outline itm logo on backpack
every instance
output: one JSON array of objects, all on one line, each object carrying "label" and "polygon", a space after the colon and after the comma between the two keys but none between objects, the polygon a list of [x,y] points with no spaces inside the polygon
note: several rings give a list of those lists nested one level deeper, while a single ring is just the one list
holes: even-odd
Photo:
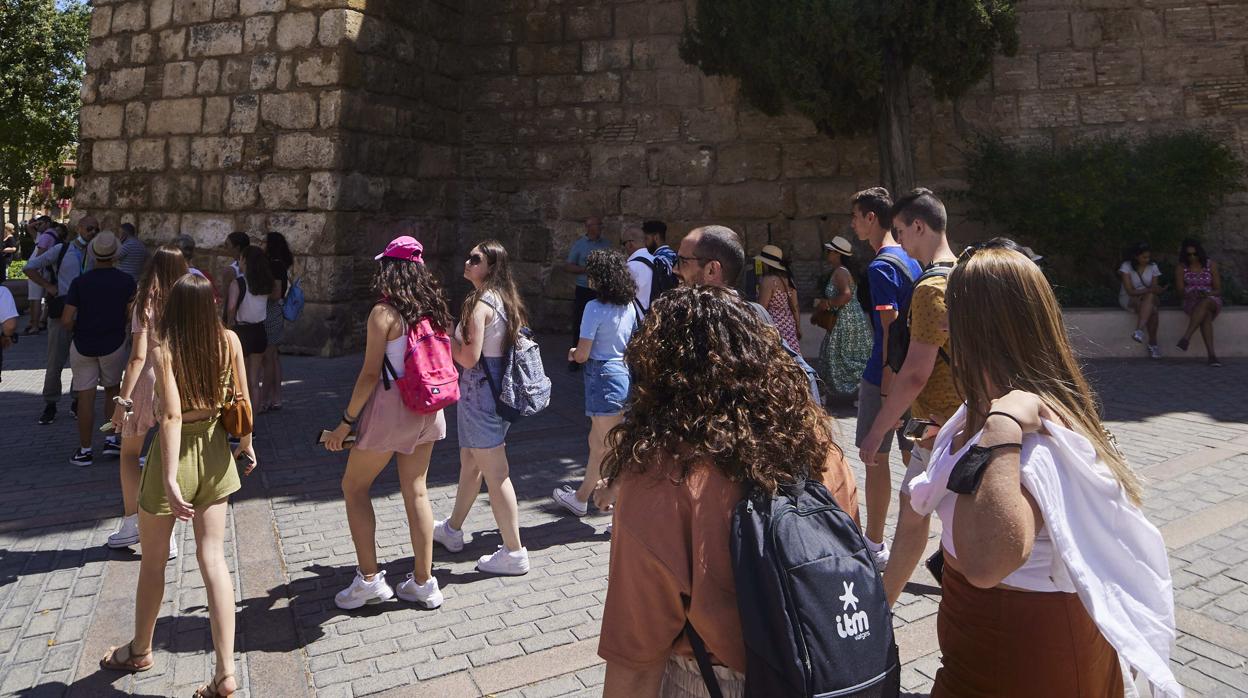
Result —
[{"label": "itm logo on backpack", "polygon": [[[857,608],[859,600],[853,592],[854,582],[843,582],[844,593],[837,598],[843,603],[843,615],[836,616],[836,626],[839,635],[842,639],[852,637],[856,640],[860,640],[870,635],[869,618],[866,612]],[[849,613],[851,606],[855,612]]]}]

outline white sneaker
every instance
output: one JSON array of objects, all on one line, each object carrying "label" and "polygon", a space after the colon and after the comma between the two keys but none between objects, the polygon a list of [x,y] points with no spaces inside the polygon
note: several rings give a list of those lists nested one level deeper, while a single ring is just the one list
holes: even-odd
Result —
[{"label": "white sneaker", "polygon": [[1140,329],[1136,329],[1132,334],[1132,338],[1135,342],[1139,343],[1143,343],[1145,338],[1144,332]]},{"label": "white sneaker", "polygon": [[385,571],[379,571],[371,581],[367,581],[357,567],[356,574],[351,584],[345,589],[335,595],[335,604],[340,608],[346,610],[356,609],[367,604],[379,603],[389,600],[394,596],[394,592],[385,581]]},{"label": "white sneaker", "polygon": [[1156,345],[1148,345],[1148,353],[1151,359],[1161,359],[1162,355],[1158,346]]},{"label": "white sneaker", "polygon": [[435,525],[433,534],[434,542],[440,544],[450,552],[455,553],[462,551],[465,546],[463,530],[454,530],[450,525],[448,520],[435,521]]},{"label": "white sneaker", "polygon": [[587,514],[588,506],[588,502],[580,502],[576,497],[575,491],[567,485],[554,489],[551,496],[554,501],[575,516],[582,517]]},{"label": "white sneaker", "polygon": [[439,588],[437,580],[431,576],[424,585],[415,583],[413,573],[408,573],[405,579],[397,586],[396,594],[401,600],[418,604],[427,609],[434,609],[442,605],[444,598]]},{"label": "white sneaker", "polygon": [[123,517],[114,533],[110,534],[105,545],[110,548],[125,548],[139,543],[139,537],[137,519],[137,514]]},{"label": "white sneaker", "polygon": [[881,573],[885,570],[888,564],[890,553],[888,546],[884,543],[876,543],[867,538],[868,548],[872,554],[875,560],[877,568]]},{"label": "white sneaker", "polygon": [[499,546],[495,553],[491,555],[483,556],[478,560],[477,569],[482,572],[493,574],[517,576],[527,574],[530,569],[529,559],[527,549],[522,548],[517,551],[509,551],[503,546]]},{"label": "white sneaker", "polygon": [[179,553],[176,535],[176,528],[175,531],[171,533],[170,539],[168,560],[172,560],[178,557]]}]

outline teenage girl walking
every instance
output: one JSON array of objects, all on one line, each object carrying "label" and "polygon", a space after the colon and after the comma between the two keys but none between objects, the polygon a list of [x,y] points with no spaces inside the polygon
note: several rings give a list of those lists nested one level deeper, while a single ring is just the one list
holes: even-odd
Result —
[{"label": "teenage girl walking", "polygon": [[242,275],[229,287],[226,309],[226,323],[238,336],[245,356],[250,383],[249,387],[252,394],[259,395],[259,383],[262,371],[262,359],[267,347],[267,337],[265,326],[267,315],[268,298],[273,292],[275,286],[268,259],[263,250],[256,246],[248,246],[242,253],[240,269]]},{"label": "teenage girl walking", "polygon": [[[139,290],[131,307],[131,350],[112,418],[112,424],[121,437],[120,474],[123,498],[124,516],[117,530],[108,537],[107,547],[120,548],[131,546],[139,542],[138,507],[140,480],[140,457],[147,433],[156,425],[157,418],[154,394],[156,380],[154,356],[150,349],[154,343],[154,331],[161,318],[170,289],[188,270],[187,262],[177,247],[165,246],[158,249],[149,261],[139,284]],[[171,557],[176,555],[176,543],[170,540]]]},{"label": "teenage girl walking", "polygon": [[472,283],[473,289],[466,298],[452,345],[454,359],[463,369],[460,379],[460,401],[457,407],[457,429],[460,447],[461,469],[454,510],[448,519],[436,522],[433,539],[452,552],[460,552],[464,546],[463,524],[480,492],[482,479],[488,488],[491,506],[503,543],[494,554],[480,557],[477,568],[483,572],[506,575],[522,575],[529,571],[529,555],[521,542],[518,521],[518,503],[510,477],[504,439],[511,424],[497,414],[493,385],[500,385],[505,357],[528,320],[512,276],[507,252],[498,241],[488,240],[472,248],[464,266],[464,277]]},{"label": "teenage girl walking", "polygon": [[192,521],[198,565],[205,585],[216,667],[213,680],[196,691],[196,697],[229,696],[237,690],[234,662],[235,594],[224,551],[228,496],[241,488],[235,457],[246,454],[244,473],[250,473],[256,464],[251,435],[244,436],[232,455],[220,417],[223,406],[236,391],[249,400],[243,351],[236,335],[225,330],[217,316],[211,285],[205,278],[187,274],[174,283],[156,329],[159,343],[149,349],[155,364],[155,391],[160,425],[144,470],[139,490],[139,532],[143,553],[136,592],[135,632],[128,644],[110,650],[100,662],[102,668],[141,673],[153,669],[153,634],[164,596],[167,546],[175,520]]},{"label": "teenage girl walking", "polygon": [[372,291],[380,299],[368,314],[365,358],[342,420],[326,440],[326,449],[339,452],[354,425],[359,437],[348,458],[342,485],[348,522],[357,556],[358,568],[351,585],[334,596],[337,607],[349,610],[390,599],[395,593],[385,581],[385,571],[379,569],[375,542],[376,520],[369,489],[393,457],[397,459],[400,485],[406,510],[413,553],[413,570],[397,587],[398,598],[429,608],[440,607],[444,598],[432,573],[433,515],[427,494],[426,479],[434,442],[445,438],[446,429],[443,411],[423,415],[409,410],[403,402],[397,384],[382,379],[387,360],[396,380],[403,376],[408,327],[428,318],[436,329],[450,328],[451,317],[438,283],[423,262],[423,245],[412,237],[402,236],[392,241],[378,258],[379,265],[372,282]]},{"label": "teenage girl walking", "polygon": [[606,452],[606,434],[621,421],[625,402],[629,392],[629,370],[624,361],[624,353],[630,339],[641,323],[640,309],[635,306],[636,285],[624,257],[613,250],[598,250],[590,253],[586,263],[586,273],[590,286],[598,295],[585,306],[577,346],[569,350],[569,361],[587,365],[584,372],[585,412],[592,422],[588,439],[589,451],[585,477],[577,490],[565,485],[552,492],[554,501],[575,516],[585,516],[588,510],[588,502],[599,480],[600,464]]}]

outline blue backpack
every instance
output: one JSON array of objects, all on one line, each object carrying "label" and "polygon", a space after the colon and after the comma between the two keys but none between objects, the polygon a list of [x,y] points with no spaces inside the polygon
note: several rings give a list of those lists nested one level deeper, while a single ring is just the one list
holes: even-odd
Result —
[{"label": "blue backpack", "polygon": [[301,278],[296,277],[291,284],[284,299],[282,309],[283,314],[286,320],[292,322],[296,321],[302,312],[305,302],[305,298],[301,286]]},{"label": "blue backpack", "polygon": [[[780,487],[772,497],[755,485],[735,509],[729,538],[747,662],[744,694],[749,698],[788,696],[855,698],[894,698],[900,694],[900,662],[882,580],[859,526],[840,508],[822,482],[810,480]],[[711,697],[721,696],[706,649],[691,624],[685,627]]]}]

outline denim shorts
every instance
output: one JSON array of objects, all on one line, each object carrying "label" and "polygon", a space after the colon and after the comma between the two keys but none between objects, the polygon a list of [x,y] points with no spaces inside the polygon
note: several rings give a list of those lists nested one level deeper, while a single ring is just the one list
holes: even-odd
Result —
[{"label": "denim shorts", "polygon": [[585,365],[584,371],[585,405],[586,415],[591,417],[598,416],[612,416],[622,413],[630,385],[630,376],[628,368],[622,359],[602,360],[590,359]]},{"label": "denim shorts", "polygon": [[456,411],[458,443],[461,448],[493,448],[503,444],[510,424],[497,414],[495,396],[485,372],[487,367],[496,384],[500,382],[504,359],[500,357],[486,357],[482,356],[474,367],[462,371],[459,380],[460,396]]}]

